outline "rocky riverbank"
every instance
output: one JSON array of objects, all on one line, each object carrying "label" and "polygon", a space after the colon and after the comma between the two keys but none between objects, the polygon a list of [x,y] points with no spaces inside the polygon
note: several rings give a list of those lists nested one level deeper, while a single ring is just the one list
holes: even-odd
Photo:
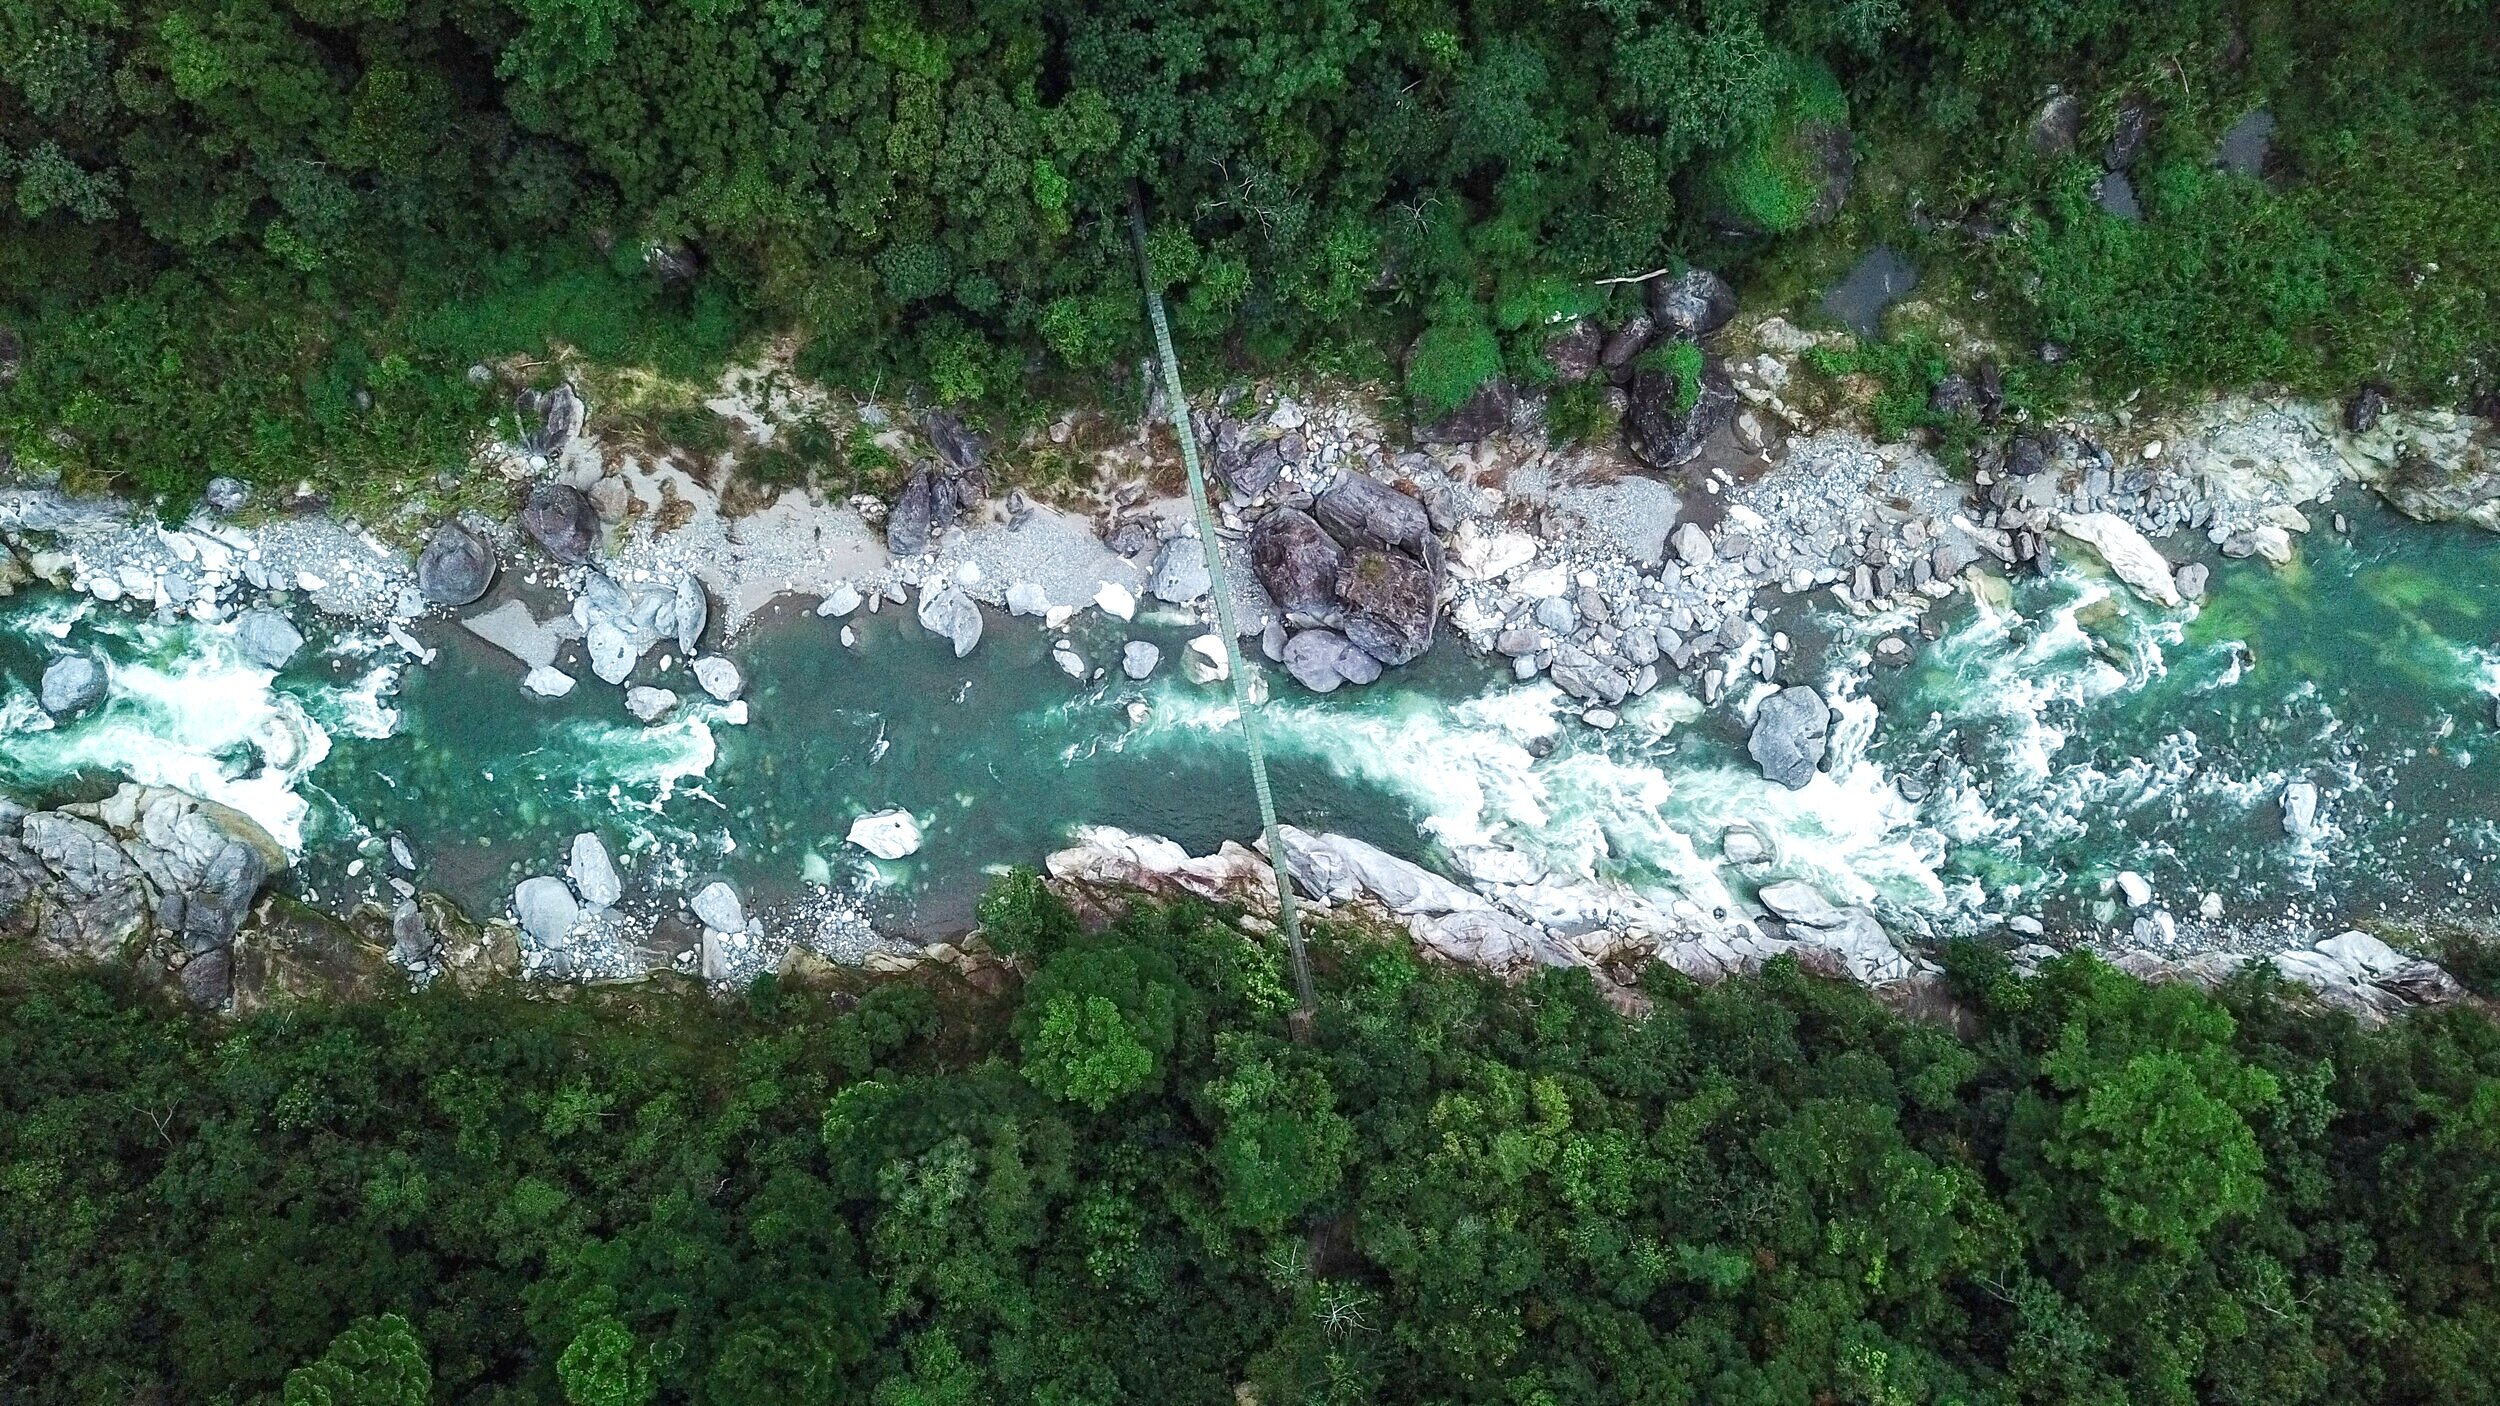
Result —
[{"label": "rocky riverbank", "polygon": [[[1670,685],[1746,720],[1762,774],[1791,789],[1815,785],[1835,718],[1773,616],[1782,601],[1820,593],[1863,620],[1875,664],[1905,664],[1932,633],[1937,604],[2078,551],[2160,606],[2193,609],[2207,568],[2164,544],[2197,532],[2225,555],[2290,562],[2324,495],[2357,481],[2416,517],[2494,524],[2500,505],[2489,425],[2453,414],[2236,399],[2142,420],[2125,407],[2048,426],[2000,417],[1985,347],[1947,389],[1992,426],[1966,467],[1802,411],[1825,335],[1734,314],[1722,284],[1665,278],[1635,325],[1586,329],[1589,355],[1563,372],[1614,381],[1626,449],[1549,447],[1534,400],[1496,392],[1402,445],[1358,397],[1300,398],[1251,387],[1212,397],[1195,415],[1225,493],[1219,524],[1241,630],[1303,690],[1362,688],[1424,653],[1443,624],[1522,679],[1549,678],[1591,729],[1616,727],[1628,702]],[[226,484],[179,529],[30,487],[0,497],[15,576],[40,576],[115,606],[219,623],[249,658],[278,669],[304,642],[286,612],[304,603],[365,629],[407,669],[433,660],[420,634],[452,621],[515,658],[523,694],[556,698],[592,682],[633,725],[739,726],[750,717],[735,637],[775,600],[814,601],[831,649],[852,645],[855,614],[896,609],[967,654],[999,611],[1057,634],[1049,657],[1074,680],[1220,675],[1221,643],[1203,633],[1172,663],[1146,638],[1089,658],[1070,627],[1080,611],[1130,620],[1143,606],[1212,619],[1202,552],[1153,440],[1141,434],[1098,449],[1086,488],[1050,504],[990,489],[1000,459],[1033,446],[991,446],[940,414],[908,428],[872,405],[859,413],[889,451],[919,462],[896,502],[831,501],[795,489],[740,512],[694,466],[607,442],[568,387],[520,403],[522,436],[487,448],[480,465],[510,482],[517,512],[399,525],[413,552],[357,524],[261,502]],[[1669,963],[1706,976],[1800,949],[1870,982],[1905,981],[1922,969],[1873,916],[1795,882],[1747,880],[1768,849],[1740,826],[1698,839],[1739,882],[1704,903],[1538,872],[1515,853],[1460,850],[1458,885],[1347,837],[1311,837],[1293,866],[1316,900],[1380,902],[1442,956],[1483,965]],[[422,977],[488,968],[598,981],[676,969],[726,983],[791,960],[909,960],[840,902],[752,910],[728,884],[622,873],[597,834],[581,835],[562,868],[520,882],[507,915],[456,936],[417,885],[426,860],[394,837],[392,874],[368,876],[373,944]],[[202,1000],[233,1000],[233,930],[201,956],[185,912],[229,912],[240,870],[210,881],[203,835],[174,863],[134,852],[140,832],[70,810],[18,844],[10,907],[66,954],[141,948]],[[1247,853],[1190,861],[1163,842],[1102,839],[1103,853],[1054,859],[1069,882],[1165,885],[1197,863],[1238,869]],[[114,686],[97,661],[68,652],[42,681],[49,726],[71,727]],[[2204,972],[2168,913],[2128,892],[2128,922],[2148,961]],[[729,377],[713,405],[759,448],[783,431],[750,377]],[[852,817],[851,845],[888,860],[917,848],[919,822],[897,810]],[[1699,393],[1678,396],[1659,347],[1692,349]],[[2280,802],[2295,831],[2316,790],[2296,779]],[[245,897],[288,857],[246,844],[265,858]]]}]

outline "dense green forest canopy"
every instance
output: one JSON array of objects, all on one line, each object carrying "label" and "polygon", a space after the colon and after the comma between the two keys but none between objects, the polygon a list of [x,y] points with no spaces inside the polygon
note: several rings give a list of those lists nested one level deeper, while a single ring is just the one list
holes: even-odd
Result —
[{"label": "dense green forest canopy", "polygon": [[1901,1020],[1860,989],[1776,963],[1762,976],[1702,990],[1658,968],[1642,1018],[1626,1018],[1578,971],[1507,986],[1420,962],[1399,938],[1321,933],[1322,1013],[1297,1043],[1278,949],[1200,908],[1145,909],[1090,935],[1027,875],[996,889],[983,917],[1032,973],[996,997],[936,980],[834,996],[762,982],[735,1000],[616,991],[550,999],[441,989],[354,1005],[296,1005],[231,1023],[184,1013],[101,972],[0,968],[0,1398],[16,1403],[753,1403],[1617,1403],[2444,1403],[2500,1399],[2500,1026],[2458,1007],[2373,1032],[2291,1008],[2266,988],[2149,987],[2080,955],[2021,980],[1977,948],[1951,957],[1969,1031]]},{"label": "dense green forest canopy", "polygon": [[[694,375],[759,328],[798,333],[812,374],[1014,411],[1133,361],[1143,337],[1121,217],[1134,181],[1155,213],[1154,251],[1185,341],[1248,364],[1388,375],[1418,329],[1439,337],[1419,397],[1428,412],[1496,370],[1534,383],[1547,329],[1606,300],[1595,280],[1693,256],[1767,277],[1821,275],[1844,249],[1885,237],[1981,292],[2009,336],[2061,338],[2088,372],[2162,386],[2279,378],[2328,387],[2379,374],[2416,393],[2458,400],[2487,375],[2500,262],[2500,20],[2474,0],[2084,0],[1598,0],[1545,4],[1327,0],[870,0],[0,0],[0,315],[21,348],[0,392],[0,439],[23,457],[179,496],[217,470],[293,482],[451,467],[500,394],[464,375],[473,362],[554,351]],[[2132,105],[2152,114],[2136,223],[2094,209],[2095,152]],[[2261,104],[2278,116],[2275,169],[2259,180],[2213,170],[2214,135]],[[2083,142],[2044,157],[2028,138],[2044,95],[2059,87],[2082,100]]]}]

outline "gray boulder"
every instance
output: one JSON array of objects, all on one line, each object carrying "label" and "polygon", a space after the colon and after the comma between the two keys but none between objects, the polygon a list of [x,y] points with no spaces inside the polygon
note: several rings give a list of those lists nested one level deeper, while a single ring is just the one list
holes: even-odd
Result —
[{"label": "gray boulder", "polygon": [[1344,609],[1343,632],[1356,646],[1385,665],[1402,665],[1423,654],[1432,642],[1437,616],[1437,586],[1430,571],[1418,560],[1401,552],[1365,549],[1350,556],[1339,571],[1336,594]]},{"label": "gray boulder", "polygon": [[578,565],[590,561],[600,540],[600,524],[595,508],[581,491],[561,483],[543,482],[532,486],[524,502],[520,518],[524,532],[552,558],[565,565]]},{"label": "gray boulder", "polygon": [[622,883],[609,851],[602,840],[595,833],[583,832],[573,838],[568,857],[567,874],[582,902],[594,909],[612,908],[622,898]]},{"label": "gray boulder", "polygon": [[547,945],[559,943],[568,938],[579,921],[580,908],[572,892],[562,880],[544,876],[536,876],[523,880],[516,888],[513,900],[514,911],[524,932],[536,942]]},{"label": "gray boulder", "polygon": [[429,602],[456,607],[474,603],[486,592],[496,573],[497,564],[492,548],[482,539],[456,522],[446,522],[437,527],[417,559],[417,578],[420,591]]},{"label": "gray boulder", "polygon": [[101,702],[106,694],[107,681],[104,669],[96,659],[83,653],[59,657],[48,665],[40,681],[39,700],[45,712],[57,719],[66,719]]},{"label": "gray boulder", "polygon": [[236,646],[244,658],[261,667],[275,671],[284,670],[305,644],[304,636],[284,615],[263,606],[247,611],[237,618]]},{"label": "gray boulder", "polygon": [[1645,290],[1650,315],[1661,332],[1697,340],[1719,330],[1732,320],[1738,308],[1737,294],[1727,281],[1708,269],[1692,268],[1673,278],[1652,280]]},{"label": "gray boulder", "polygon": [[1212,586],[1202,543],[1193,535],[1173,537],[1164,543],[1148,589],[1156,598],[1173,605],[1189,604],[1205,597]]},{"label": "gray boulder", "polygon": [[250,493],[249,487],[239,480],[225,475],[211,478],[203,493],[203,501],[213,511],[223,515],[231,515],[240,511],[248,504]]},{"label": "gray boulder", "polygon": [[675,637],[681,655],[692,657],[707,626],[709,617],[708,598],[700,580],[692,572],[681,572],[674,585]]},{"label": "gray boulder", "polygon": [[1765,699],[1758,709],[1747,748],[1766,778],[1795,790],[1810,784],[1824,757],[1828,743],[1829,711],[1821,695],[1809,687],[1791,686]]},{"label": "gray boulder", "polygon": [[[1324,695],[1349,682],[1348,670],[1353,660],[1371,660],[1343,635],[1333,630],[1313,629],[1294,634],[1285,644],[1280,662],[1290,676],[1310,690]],[[1377,677],[1377,661],[1373,661],[1373,676]]]},{"label": "gray boulder", "polygon": [[708,930],[719,932],[743,932],[747,923],[737,892],[726,882],[715,880],[698,891],[689,902],[690,909],[697,920]]},{"label": "gray boulder", "polygon": [[960,588],[948,583],[922,589],[916,615],[923,628],[949,638],[956,658],[967,656],[982,638],[983,620],[979,606]]},{"label": "gray boulder", "polygon": [[2298,840],[2308,841],[2318,836],[2317,813],[2319,802],[2319,790],[2315,784],[2304,779],[2286,784],[2280,799],[2283,826],[2287,834]]},{"label": "gray boulder", "polygon": [[1588,652],[1567,644],[1558,650],[1548,675],[1557,686],[1582,701],[1609,707],[1620,703],[1631,689],[1631,679]]},{"label": "gray boulder", "polygon": [[1152,675],[1161,660],[1159,647],[1148,641],[1129,641],[1123,646],[1121,667],[1125,676],[1133,681],[1144,681]]},{"label": "gray boulder", "polygon": [[691,666],[698,685],[715,700],[726,703],[736,700],[743,691],[743,677],[736,665],[726,658],[715,655],[696,659]]},{"label": "gray boulder", "polygon": [[1281,508],[1264,516],[1250,532],[1247,544],[1255,574],[1287,618],[1323,622],[1335,619],[1337,582],[1347,560],[1345,550],[1309,514],[1293,508]]},{"label": "gray boulder", "polygon": [[635,686],[626,690],[625,705],[629,714],[645,724],[656,723],[676,707],[680,700],[676,693],[668,689],[646,686]]},{"label": "gray boulder", "polygon": [[269,876],[268,864],[257,848],[238,839],[224,839],[202,870],[199,881],[181,894],[180,938],[186,951],[200,953],[230,945],[248,916],[259,889]]},{"label": "gray boulder", "polygon": [[523,447],[536,454],[550,456],[560,454],[580,432],[586,417],[586,406],[576,390],[568,383],[546,392],[525,389],[516,396],[515,411],[527,427],[523,437]]},{"label": "gray boulder", "polygon": [[1432,532],[1428,511],[1423,503],[1359,471],[1347,470],[1315,502],[1316,519],[1343,542],[1367,541],[1376,545],[1421,553]]},{"label": "gray boulder", "polygon": [[1544,356],[1554,372],[1556,382],[1565,386],[1585,382],[1599,367],[1606,338],[1603,329],[1589,318],[1578,318],[1548,339],[1544,348]]}]

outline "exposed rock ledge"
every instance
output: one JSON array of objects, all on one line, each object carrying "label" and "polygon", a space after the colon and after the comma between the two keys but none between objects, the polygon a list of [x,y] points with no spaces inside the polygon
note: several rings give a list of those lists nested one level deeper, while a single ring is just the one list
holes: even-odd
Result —
[{"label": "exposed rock ledge", "polygon": [[[1757,913],[1715,917],[1679,900],[1664,908],[1622,885],[1598,881],[1463,885],[1353,838],[1284,827],[1282,834],[1295,887],[1320,915],[1364,914],[1401,923],[1425,951],[1440,959],[1512,977],[1543,966],[1588,968],[1620,1003],[1638,1004],[1632,987],[1642,966],[1659,961],[1702,983],[1756,972],[1775,957],[1790,955],[1818,975],[1855,980],[1900,1004],[1925,1004],[1942,995],[1942,972],[1924,957],[1897,944],[1870,912],[1837,904],[1802,880],[1779,880],[1760,887]],[[2261,961],[2326,1006],[2376,1024],[2409,1007],[2463,1001],[2466,991],[2439,965],[2397,952],[2370,934],[2353,931],[2270,956],[2220,952],[2174,960],[2135,950],[2116,954],[2114,964],[2146,980],[2217,986]],[[1047,874],[1081,908],[1116,908],[1129,893],[1233,903],[1266,919],[1277,912],[1271,873],[1262,852],[1228,841],[1213,854],[1194,857],[1170,839],[1102,827],[1080,828],[1077,844],[1048,857]],[[2027,971],[2057,952],[2037,943],[2015,950],[2017,966]]]}]

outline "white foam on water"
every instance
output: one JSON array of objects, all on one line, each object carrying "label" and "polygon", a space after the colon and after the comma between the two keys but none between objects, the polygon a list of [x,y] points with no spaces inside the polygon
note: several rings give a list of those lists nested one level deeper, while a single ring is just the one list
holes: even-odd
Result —
[{"label": "white foam on water", "polygon": [[[233,648],[231,633],[104,612],[94,615],[89,633],[110,659],[110,685],[105,701],[89,714],[55,726],[24,689],[13,690],[7,706],[13,733],[3,765],[12,782],[39,791],[84,776],[117,776],[143,784],[172,787],[241,811],[263,827],[291,855],[301,854],[310,806],[299,785],[330,752],[331,735],[293,694],[272,688],[273,673],[243,659]],[[35,609],[29,628],[49,635],[64,617],[75,624],[85,612],[62,613],[47,605]]]}]

